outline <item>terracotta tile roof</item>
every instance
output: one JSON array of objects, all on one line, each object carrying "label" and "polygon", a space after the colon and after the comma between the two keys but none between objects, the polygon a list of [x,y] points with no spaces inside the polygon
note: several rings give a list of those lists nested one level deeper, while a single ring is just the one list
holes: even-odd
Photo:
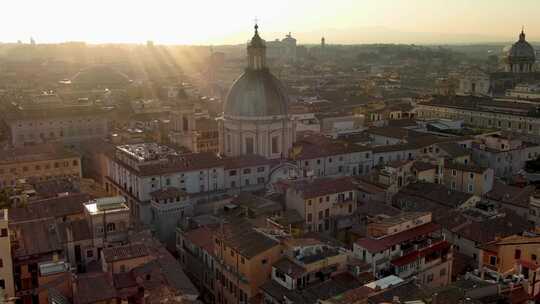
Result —
[{"label": "terracotta tile roof", "polygon": [[61,145],[53,144],[43,144],[41,145],[37,145],[13,148],[6,150],[0,150],[0,164],[6,164],[28,162],[72,158],[80,158],[80,155],[73,151],[66,148]]},{"label": "terracotta tile roof", "polygon": [[72,194],[65,196],[57,197],[29,203],[24,207],[18,208],[11,208],[8,214],[10,222],[13,223],[49,218],[61,218],[67,216],[81,214],[85,213],[83,203],[90,201],[92,198],[90,195],[82,193],[78,193],[76,194]]},{"label": "terracotta tile roof", "polygon": [[212,255],[214,252],[214,234],[218,228],[213,228],[206,226],[198,228],[188,231],[184,233],[184,237],[196,246],[205,250]]},{"label": "terracotta tile roof", "polygon": [[255,230],[251,224],[243,219],[230,219],[228,223],[224,224],[222,229],[219,228],[216,235],[228,246],[233,248],[243,256],[249,259],[254,257],[280,244],[278,242]]},{"label": "terracotta tile roof", "polygon": [[396,297],[403,301],[412,301],[420,299],[427,298],[427,294],[424,289],[418,284],[411,280],[412,281],[407,281],[402,284],[395,286],[384,291],[380,293],[377,293],[369,297],[368,303],[373,304],[388,303],[392,303]]},{"label": "terracotta tile roof", "polygon": [[114,286],[116,289],[120,289],[138,286],[135,278],[132,272],[120,272],[122,273],[113,274],[113,280]]},{"label": "terracotta tile roof", "polygon": [[414,161],[412,160],[405,159],[403,160],[396,160],[389,162],[384,166],[388,167],[395,168],[400,168]]},{"label": "terracotta tile roof", "polygon": [[361,303],[361,301],[366,299],[373,293],[372,289],[366,286],[362,286],[357,288],[346,291],[346,292],[329,299],[325,301],[330,303],[337,304]]},{"label": "terracotta tile roof", "polygon": [[81,192],[80,189],[79,180],[69,177],[64,178],[57,178],[46,180],[37,180],[27,179],[27,182],[30,183],[37,194],[37,197],[42,198],[52,198],[57,196],[62,193],[77,193]]},{"label": "terracotta tile roof", "polygon": [[158,175],[168,173],[192,171],[223,166],[223,160],[214,153],[210,152],[203,152],[201,153],[196,153],[184,154],[180,156],[173,157],[166,162],[155,164],[151,164],[141,165],[139,168],[139,173],[144,176]]},{"label": "terracotta tile roof", "polygon": [[478,165],[471,162],[470,161],[467,165],[453,161],[449,160],[445,160],[445,170],[452,169],[454,169],[460,171],[471,172],[483,174],[489,168],[482,167]]},{"label": "terracotta tile roof", "polygon": [[290,225],[301,225],[305,222],[303,218],[297,210],[291,209],[287,209],[283,211],[281,216],[275,216],[271,218],[273,221],[281,225],[287,226]]},{"label": "terracotta tile roof", "polygon": [[451,208],[457,208],[470,199],[475,195],[449,189],[445,186],[440,184],[419,182],[410,184],[398,192],[394,198],[394,201],[404,201],[412,199],[416,197],[427,200]]},{"label": "terracotta tile roof", "polygon": [[357,212],[362,215],[373,216],[384,214],[384,215],[393,216],[399,215],[402,211],[384,202],[372,201],[368,201],[366,202],[360,202],[358,205]]},{"label": "terracotta tile roof", "polygon": [[323,243],[319,240],[314,238],[307,238],[303,237],[305,238],[295,238],[287,239],[283,241],[283,244],[288,247],[304,246],[308,246],[317,245]]},{"label": "terracotta tile roof", "polygon": [[435,219],[435,223],[436,222],[449,231],[454,231],[457,229],[459,229],[470,222],[467,217],[466,217],[459,211],[450,211],[444,213],[444,216],[441,216]]},{"label": "terracotta tile roof", "polygon": [[296,142],[293,147],[293,160],[306,160],[323,157],[352,153],[357,152],[370,151],[372,147],[355,144],[344,141],[330,139],[323,136],[315,135],[306,137]]},{"label": "terracotta tile roof", "polygon": [[93,236],[88,219],[84,218],[58,224],[57,228],[59,237],[61,242],[66,243],[68,242],[70,237],[69,234],[71,230],[72,241],[76,242],[86,240],[92,240]]},{"label": "terracotta tile roof", "polygon": [[431,163],[420,161],[415,161],[412,167],[416,170],[420,172],[429,170],[436,169],[437,167],[437,165]]},{"label": "terracotta tile roof", "polygon": [[55,219],[44,219],[35,221],[25,222],[9,225],[10,230],[13,232],[16,242],[12,243],[13,257],[16,258],[39,254],[45,254],[61,250],[62,247],[56,234]]},{"label": "terracotta tile roof", "polygon": [[440,143],[436,145],[445,152],[451,157],[453,158],[465,156],[469,155],[472,153],[470,151],[454,142],[448,142],[444,143]]},{"label": "terracotta tile roof", "polygon": [[117,158],[114,160],[127,168],[134,171],[139,174],[145,176],[157,175],[176,172],[183,172],[200,170],[212,168],[223,167],[226,169],[233,169],[269,165],[273,164],[274,161],[258,155],[246,155],[238,157],[223,158],[212,152],[203,152],[199,153],[190,153],[177,156],[172,156],[166,161],[159,163],[140,165],[138,169],[134,169]]},{"label": "terracotta tile roof", "polygon": [[106,273],[98,272],[100,273],[93,273],[81,274],[77,276],[76,281],[76,286],[74,298],[75,298],[75,304],[88,304],[115,299],[117,296],[116,290],[112,284],[107,277]]},{"label": "terracotta tile roof", "polygon": [[525,236],[517,235],[509,235],[511,236],[504,237],[498,240],[494,240],[480,245],[478,248],[495,253],[498,253],[500,247],[507,245],[513,246],[517,245],[536,244],[540,245],[540,237]]},{"label": "terracotta tile roof", "polygon": [[399,144],[389,145],[384,145],[373,147],[373,153],[382,153],[398,151],[410,151],[417,150],[422,147],[421,146],[415,143],[403,143]]},{"label": "terracotta tile roof", "polygon": [[368,237],[362,238],[357,240],[356,244],[366,249],[371,253],[383,251],[384,250],[408,240],[415,238],[419,236],[430,234],[440,228],[440,226],[432,222],[426,224],[392,235],[382,238],[377,239]]},{"label": "terracotta tile roof", "polygon": [[226,170],[230,169],[234,169],[250,167],[269,165],[272,161],[262,156],[253,154],[254,155],[244,155],[236,157],[232,157],[224,158],[223,159],[224,166]]},{"label": "terracotta tile roof", "polygon": [[275,299],[281,299],[286,298],[293,303],[306,304],[315,304],[322,300],[326,300],[345,293],[346,292],[357,288],[361,288],[359,281],[351,275],[346,273],[342,273],[334,276],[330,279],[324,282],[313,285],[301,290],[290,290],[278,284],[277,282],[270,280],[263,284],[260,288],[262,292],[269,295]]},{"label": "terracotta tile roof", "polygon": [[495,179],[492,190],[486,194],[486,198],[502,203],[509,204],[524,208],[529,208],[529,199],[534,193],[536,189],[534,186],[527,186],[523,188],[508,185],[501,182]]},{"label": "terracotta tile roof", "polygon": [[112,247],[107,248],[103,249],[103,254],[105,261],[109,263],[117,261],[135,258],[146,256],[148,255],[148,249],[145,244],[141,244],[135,243],[137,244],[131,244],[122,246]]},{"label": "terracotta tile roof", "polygon": [[357,186],[355,183],[353,178],[349,177],[341,177],[339,178],[320,178],[309,181],[304,180],[292,183],[292,188],[296,190],[301,192],[304,199],[308,199],[326,195],[331,194],[356,190]]},{"label": "terracotta tile roof", "polygon": [[525,219],[509,210],[504,210],[504,216],[479,222],[474,221],[456,230],[455,233],[464,238],[477,242],[481,244],[495,240],[498,237],[504,237],[516,234],[520,234],[532,228],[532,225]]}]

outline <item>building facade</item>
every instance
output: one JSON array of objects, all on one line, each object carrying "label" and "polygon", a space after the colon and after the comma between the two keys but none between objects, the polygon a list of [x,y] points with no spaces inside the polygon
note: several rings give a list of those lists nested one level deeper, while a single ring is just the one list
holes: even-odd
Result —
[{"label": "building facade", "polygon": [[10,131],[11,142],[13,146],[19,146],[52,142],[58,142],[66,144],[75,144],[83,140],[95,138],[103,138],[108,134],[109,124],[109,111],[103,108],[90,104],[64,104],[60,102],[42,103],[37,102],[29,104],[23,104],[16,108],[9,110],[6,116],[6,122]]},{"label": "building facade", "polygon": [[440,287],[448,285],[451,281],[452,265],[452,253],[451,244],[446,240],[441,232],[440,227],[431,221],[431,213],[422,213],[406,213],[398,217],[393,217],[380,220],[368,225],[368,236],[357,240],[353,245],[353,251],[355,256],[370,265],[372,273],[377,277],[381,278],[392,273],[404,279],[415,276],[420,284],[429,287]]},{"label": "building facade", "polygon": [[18,180],[25,179],[45,180],[58,177],[82,177],[81,168],[81,156],[74,152],[59,145],[47,144],[28,147],[18,147],[3,151],[0,151],[0,187],[15,186]]},{"label": "building facade", "polygon": [[286,201],[287,209],[292,209],[297,211],[305,220],[305,226],[308,231],[327,232],[325,233],[334,232],[336,218],[341,217],[352,216],[355,212],[357,208],[357,187],[350,177],[334,178],[322,178],[311,180],[294,182],[288,189],[286,195]]},{"label": "building facade", "polygon": [[198,153],[187,153],[183,154],[169,147],[155,143],[138,144],[117,146],[113,156],[109,159],[108,172],[105,184],[106,191],[113,195],[121,195],[125,196],[134,219],[150,225],[153,221],[153,215],[164,214],[160,212],[169,207],[156,203],[152,204],[152,193],[155,195],[170,188],[174,188],[190,197],[189,201],[178,202],[177,206],[172,207],[167,214],[175,214],[182,218],[182,210],[185,216],[189,214],[191,206],[195,206],[200,201],[206,201],[230,193],[247,190],[248,191],[265,189],[271,175],[271,161],[259,155],[248,155],[237,157],[221,157],[212,152]]}]

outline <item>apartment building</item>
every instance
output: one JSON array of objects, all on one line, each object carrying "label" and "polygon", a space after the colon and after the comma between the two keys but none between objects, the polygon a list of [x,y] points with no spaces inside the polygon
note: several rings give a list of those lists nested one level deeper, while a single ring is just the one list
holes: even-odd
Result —
[{"label": "apartment building", "polygon": [[525,167],[525,163],[530,160],[536,159],[540,154],[540,145],[524,141],[518,137],[505,134],[492,134],[480,137],[473,146],[472,152],[473,160],[478,164],[482,166],[492,168],[496,177],[506,178],[516,174]]},{"label": "apartment building", "polygon": [[216,267],[214,257],[215,248],[214,235],[219,227],[209,225],[185,230],[178,228],[176,230],[177,237],[176,242],[176,249],[179,255],[179,261],[183,269],[195,286],[201,290],[201,294],[207,303],[215,303],[215,281]]},{"label": "apartment building", "polygon": [[355,256],[370,265],[372,273],[378,277],[383,277],[389,274],[394,274],[403,279],[416,276],[419,283],[428,287],[440,287],[450,284],[452,268],[452,254],[451,245],[445,239],[439,226],[433,222],[429,212],[420,212],[418,213],[407,213],[394,217],[382,217],[367,225],[368,236],[357,240],[353,245],[353,252]]},{"label": "apartment building", "polygon": [[81,157],[76,153],[60,145],[50,144],[38,145],[28,147],[19,147],[6,150],[0,152],[0,187],[15,186],[19,179],[29,179],[44,180],[59,177],[82,177],[81,168]]},{"label": "apartment building", "polygon": [[329,176],[346,176],[363,175],[369,173],[373,165],[373,154],[370,147],[330,139],[326,137],[318,135],[313,135],[301,139],[294,143],[291,153],[290,158],[297,166],[301,176],[307,177],[314,176],[318,177]]},{"label": "apartment building", "polygon": [[492,168],[482,167],[472,162],[465,163],[461,163],[457,161],[450,160],[446,160],[444,164],[443,177],[443,182],[449,189],[473,194],[479,196],[481,196],[491,191],[493,187],[494,179],[494,172]]},{"label": "apartment building", "polygon": [[292,182],[286,192],[286,208],[295,210],[301,215],[305,222],[305,228],[309,231],[327,232],[335,232],[334,224],[337,217],[346,216],[351,216],[356,211],[357,205],[357,186],[351,177],[342,177],[338,178],[321,178],[309,180],[301,180],[296,182]]},{"label": "apartment building", "polygon": [[40,294],[43,290],[42,286],[46,284],[51,288],[69,281],[65,280],[54,280],[54,284],[44,277],[50,273],[46,270],[40,270],[42,264],[53,263],[59,263],[63,272],[67,272],[68,267],[67,262],[63,254],[63,248],[60,242],[57,241],[57,237],[54,219],[44,219],[37,221],[31,221],[9,224],[9,231],[11,242],[13,265],[12,269],[15,289],[15,296],[21,299],[22,303],[40,303]]},{"label": "apartment building", "polygon": [[481,277],[486,280],[497,279],[507,279],[509,278],[517,284],[522,284],[530,297],[536,297],[540,292],[540,280],[537,279],[540,274],[540,267],[538,264],[538,257],[540,249],[540,237],[512,235],[484,244],[480,247],[479,268]]},{"label": "apartment building", "polygon": [[[94,239],[92,247],[103,248],[116,243],[121,243],[127,239],[127,235],[130,224],[130,212],[124,197],[120,196],[109,197],[94,199],[84,204],[85,212],[85,216],[87,220]],[[86,256],[92,253],[86,252]],[[93,248],[88,250],[94,250]]]},{"label": "apartment building", "polygon": [[290,303],[313,303],[331,298],[362,285],[353,276],[347,273],[348,265],[348,256],[345,250],[322,242],[316,239],[305,238],[287,239],[283,243],[284,256],[272,265],[272,274],[271,279],[261,286],[264,302],[273,304]]},{"label": "apartment building", "polygon": [[282,245],[274,239],[256,230],[249,224],[244,221],[231,219],[228,223],[223,225],[214,236],[214,258],[216,270],[215,291],[216,299],[216,303],[249,303],[260,294],[259,287],[269,280],[272,270],[272,265],[280,259],[282,255]]}]

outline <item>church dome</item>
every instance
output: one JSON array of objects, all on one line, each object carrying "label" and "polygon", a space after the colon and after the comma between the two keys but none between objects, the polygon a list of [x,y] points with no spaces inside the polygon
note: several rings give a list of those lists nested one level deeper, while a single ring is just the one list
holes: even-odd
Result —
[{"label": "church dome", "polygon": [[287,115],[288,96],[281,82],[266,69],[258,70],[253,70],[247,69],[234,83],[229,91],[225,104],[224,113],[226,116],[247,117],[261,117],[268,116]]},{"label": "church dome", "polygon": [[100,88],[123,87],[130,84],[132,82],[128,76],[107,65],[96,65],[82,70],[72,77],[71,81],[74,85],[91,88]]},{"label": "church dome", "polygon": [[255,118],[259,117],[278,116],[287,115],[288,99],[288,95],[283,85],[265,66],[266,60],[266,47],[264,42],[258,34],[258,28],[256,24],[255,29],[255,35],[248,44],[247,50],[248,54],[248,66],[243,74],[234,82],[229,91],[224,106],[224,116],[233,117]]},{"label": "church dome", "polygon": [[522,31],[517,42],[513,44],[508,53],[508,61],[511,63],[535,63],[535,51],[533,47],[525,39],[525,33]]}]

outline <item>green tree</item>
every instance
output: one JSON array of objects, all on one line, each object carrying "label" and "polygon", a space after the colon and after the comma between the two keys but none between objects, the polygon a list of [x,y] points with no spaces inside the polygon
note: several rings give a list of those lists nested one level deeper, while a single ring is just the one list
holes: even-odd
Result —
[{"label": "green tree", "polygon": [[11,198],[13,194],[13,191],[11,187],[5,187],[1,189],[0,190],[0,208],[3,209],[7,209],[11,207]]}]

